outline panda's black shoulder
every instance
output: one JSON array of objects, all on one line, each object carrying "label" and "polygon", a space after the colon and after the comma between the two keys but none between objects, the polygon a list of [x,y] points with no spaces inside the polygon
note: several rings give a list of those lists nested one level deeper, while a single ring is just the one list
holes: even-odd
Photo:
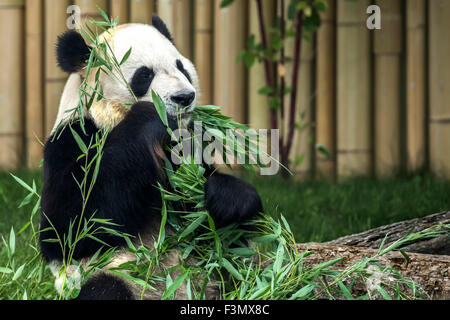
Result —
[{"label": "panda's black shoulder", "polygon": [[63,164],[72,159],[75,153],[81,154],[81,150],[74,136],[76,134],[87,147],[95,139],[95,135],[98,131],[98,127],[95,125],[94,121],[88,118],[84,118],[84,123],[78,120],[70,124],[62,125],[53,133],[47,141],[44,147],[44,163],[53,167],[60,165],[65,165]]}]

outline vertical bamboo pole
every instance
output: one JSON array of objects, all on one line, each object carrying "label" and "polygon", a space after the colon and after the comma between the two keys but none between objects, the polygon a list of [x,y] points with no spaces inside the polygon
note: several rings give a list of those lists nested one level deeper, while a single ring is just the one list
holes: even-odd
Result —
[{"label": "vertical bamboo pole", "polygon": [[98,12],[97,6],[103,10],[103,11],[107,12],[107,0],[74,0],[74,4],[80,7],[81,11],[81,18],[87,18],[97,20],[103,20],[103,19],[99,11]]},{"label": "vertical bamboo pole", "polygon": [[425,28],[426,20],[426,11],[425,0],[408,0],[406,4],[407,33],[406,50],[407,59],[406,76],[407,132],[407,136],[406,140],[407,146],[407,166],[409,171],[414,171],[423,168],[425,164],[426,144],[426,80],[426,66],[425,62],[426,48],[426,32]]},{"label": "vertical bamboo pole", "polygon": [[152,16],[155,11],[155,1],[153,0],[130,0],[130,21],[136,23],[151,24]]},{"label": "vertical bamboo pole", "polygon": [[247,24],[248,0],[236,0],[228,7],[221,9],[220,6],[221,0],[215,0],[214,29],[214,103],[222,107],[222,111],[227,115],[239,122],[245,122],[246,118],[246,68],[243,62],[236,63],[236,57],[245,47],[247,39]]},{"label": "vertical bamboo pole", "polygon": [[430,165],[431,169],[435,174],[450,178],[450,107],[449,103],[450,99],[450,41],[448,41],[448,33],[450,29],[450,2],[442,0],[434,0],[428,2],[429,6],[429,65],[430,67],[429,72],[430,114],[429,118],[430,134]]},{"label": "vertical bamboo pole", "polygon": [[26,62],[25,66],[26,84],[26,101],[25,105],[26,111],[25,115],[26,133],[26,162],[28,167],[33,168],[38,167],[42,158],[42,152],[43,148],[40,142],[44,140],[43,119],[44,110],[43,99],[43,67],[42,63],[43,59],[43,0],[30,0],[26,2],[25,10],[26,20],[26,43]]},{"label": "vertical bamboo pole", "polygon": [[23,123],[22,119],[23,115],[23,55],[24,49],[23,44],[23,40],[24,1],[12,1],[0,0],[0,27],[3,46],[0,61],[0,100],[0,167],[9,169],[16,168],[21,164],[23,133]]},{"label": "vertical bamboo pole", "polygon": [[173,34],[174,30],[173,11],[173,4],[174,0],[158,0],[157,5],[157,12],[158,14],[163,20],[167,26],[170,32]]},{"label": "vertical bamboo pole", "polygon": [[67,8],[70,4],[70,1],[66,0],[44,0],[44,18],[45,23],[44,27],[45,31],[45,113],[44,130],[46,138],[50,134],[55,122],[58,110],[60,98],[67,78],[67,76],[57,65],[55,51],[55,47],[58,36],[65,31],[67,27],[66,23],[68,16],[66,12]]},{"label": "vertical bamboo pole", "polygon": [[371,156],[372,152],[371,133],[371,96],[370,92],[371,84],[370,72],[371,68],[370,53],[370,35],[366,25],[366,10],[370,3],[368,0],[352,1],[339,0],[337,4],[337,122],[337,177],[346,177],[352,175],[368,175],[371,171]]},{"label": "vertical bamboo pole", "polygon": [[374,31],[375,75],[375,171],[377,176],[382,177],[391,175],[399,170],[401,162],[400,148],[400,129],[401,125],[400,121],[401,107],[401,78],[400,74],[401,66],[402,40],[402,33],[401,0],[377,0],[376,3],[380,8],[382,13],[382,29]]},{"label": "vertical bamboo pole", "polygon": [[178,50],[187,58],[192,59],[192,7],[192,0],[159,0],[158,5],[158,13],[163,20],[167,25],[174,39],[175,44]]},{"label": "vertical bamboo pole", "polygon": [[329,0],[327,10],[322,16],[322,24],[317,32],[316,67],[316,89],[317,93],[316,100],[316,140],[328,150],[330,156],[324,155],[321,151],[316,151],[316,160],[317,176],[322,179],[334,181],[335,173],[335,126],[336,104],[335,82],[336,56],[336,31],[335,27],[336,7],[336,0]]},{"label": "vertical bamboo pole", "polygon": [[119,24],[123,24],[128,22],[129,20],[129,5],[128,0],[110,0],[110,10],[112,18],[115,19],[119,16]]},{"label": "vertical bamboo pole", "polygon": [[[310,176],[311,172],[312,156],[311,152],[312,148],[312,108],[313,94],[312,94],[314,46],[312,42],[309,42],[303,39],[300,64],[300,69],[297,87],[297,111],[295,115],[295,122],[298,127],[295,130],[291,152],[289,158],[291,165],[290,169],[294,170],[296,179],[303,179]],[[292,79],[292,63],[286,63],[286,79]],[[286,52],[287,56],[291,56],[293,51],[289,48]],[[285,123],[285,128],[288,128],[288,119],[286,116]],[[290,99],[286,99],[286,106],[290,106]],[[292,86],[289,82],[287,86]],[[286,111],[286,115],[290,114]]]},{"label": "vertical bamboo pole", "polygon": [[[248,116],[250,127],[257,129],[266,129],[270,127],[270,121],[269,106],[267,97],[258,93],[260,89],[266,86],[265,77],[264,65],[256,62],[253,67],[249,70],[248,77],[248,104],[249,112]],[[255,36],[256,43],[260,43],[261,41],[257,8],[256,1],[252,0],[249,7],[249,18],[250,24],[249,29],[249,33]],[[263,3],[263,15],[264,23],[268,28],[274,26],[276,14],[276,1],[270,0],[265,0]],[[270,34],[267,34],[267,42],[271,43]]]},{"label": "vertical bamboo pole", "polygon": [[407,129],[406,142],[407,163],[409,172],[423,168],[425,164],[426,141],[426,77],[425,70],[426,32],[425,28],[426,13],[425,0],[410,0],[406,2],[406,22],[407,30],[406,53],[407,57],[406,76],[407,85],[406,86]]},{"label": "vertical bamboo pole", "polygon": [[195,32],[194,39],[194,62],[199,76],[200,88],[200,94],[199,105],[212,104],[212,27],[212,4],[211,0],[195,0],[194,5],[195,6],[194,25]]}]

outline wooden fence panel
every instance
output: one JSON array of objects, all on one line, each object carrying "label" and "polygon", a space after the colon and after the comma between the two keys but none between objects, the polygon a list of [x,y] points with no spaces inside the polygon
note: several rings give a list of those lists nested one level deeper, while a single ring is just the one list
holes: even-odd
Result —
[{"label": "wooden fence panel", "polygon": [[327,10],[322,16],[322,24],[317,33],[316,62],[316,142],[323,145],[329,151],[329,156],[320,151],[316,151],[316,173],[318,178],[325,179],[333,181],[335,177],[335,142],[336,138],[335,129],[336,103],[335,77],[336,63],[336,29],[335,25],[336,21],[336,0],[329,0]]},{"label": "wooden fence panel", "polygon": [[68,29],[66,23],[68,16],[65,12],[71,1],[66,0],[45,0],[44,7],[45,53],[45,124],[44,129],[45,135],[47,138],[53,128],[58,110],[60,98],[68,75],[62,71],[57,65],[55,51],[55,47],[58,36]]},{"label": "wooden fence panel", "polygon": [[[292,148],[289,158],[292,169],[295,173],[296,178],[301,179],[311,177],[312,159],[313,137],[312,133],[313,129],[312,116],[313,90],[313,70],[314,48],[314,43],[303,39],[298,82],[297,87],[297,111],[295,115],[295,122],[297,126],[294,133]],[[291,72],[287,67],[287,79],[291,78]],[[289,99],[287,99],[287,106],[291,105]]]},{"label": "wooden fence panel", "polygon": [[435,174],[450,178],[450,73],[450,40],[448,42],[450,26],[450,2],[442,0],[429,1],[429,32],[430,36],[429,41],[429,71],[430,113],[429,117],[430,135],[430,165],[431,169]]},{"label": "wooden fence panel", "polygon": [[129,23],[129,4],[128,0],[110,0],[110,14],[113,19],[119,18],[119,24]]},{"label": "wooden fence panel", "polygon": [[406,125],[407,129],[406,138],[407,167],[410,172],[424,168],[426,159],[426,62],[426,7],[425,0],[410,0],[406,2],[406,60],[406,117]]},{"label": "wooden fence panel", "polygon": [[380,7],[382,16],[382,29],[374,31],[375,81],[374,85],[375,119],[375,172],[377,176],[382,177],[389,176],[396,172],[400,169],[401,161],[400,145],[401,133],[401,65],[402,41],[402,19],[401,15],[402,9],[401,0],[377,0],[376,4]]},{"label": "wooden fence panel", "polygon": [[[264,64],[260,63],[255,63],[248,73],[248,118],[250,126],[255,129],[265,129],[270,128],[270,118],[269,105],[267,96],[258,93],[259,89],[266,87]],[[255,36],[255,43],[261,43],[258,15],[256,1],[251,1],[249,7],[249,33]],[[270,0],[262,1],[264,17],[263,18],[267,29],[274,26],[276,14],[276,1]],[[271,43],[270,33],[266,31],[267,43]]]},{"label": "wooden fence panel", "polygon": [[211,0],[195,0],[194,3],[194,50],[193,54],[194,60],[194,64],[196,67],[199,78],[200,91],[198,103],[200,105],[212,104],[212,71],[213,67],[212,56],[212,34],[213,30],[212,17],[213,4]]},{"label": "wooden fence panel", "polygon": [[108,9],[107,4],[107,0],[74,0],[74,4],[80,7],[81,11],[81,16],[82,20],[87,18],[88,19],[99,20],[103,20],[103,18],[97,8],[98,7],[102,9],[103,11],[107,12]]},{"label": "wooden fence panel", "polygon": [[43,98],[43,68],[42,64],[43,58],[43,0],[30,0],[26,2],[25,11],[25,30],[26,38],[25,42],[26,58],[25,68],[26,84],[25,120],[26,130],[26,165],[31,168],[37,168],[41,161],[43,154],[43,147],[41,143],[44,139],[43,117],[44,111]]},{"label": "wooden fence panel", "polygon": [[130,21],[136,23],[152,24],[151,23],[153,13],[155,13],[155,1],[153,0],[130,0]]},{"label": "wooden fence panel", "polygon": [[337,177],[344,177],[354,175],[367,175],[371,173],[372,147],[371,135],[372,131],[371,116],[371,81],[370,34],[366,26],[366,10],[370,3],[368,0],[352,1],[339,0],[337,4],[337,122]]},{"label": "wooden fence panel", "polygon": [[10,1],[0,0],[0,27],[3,46],[1,53],[0,64],[1,71],[0,78],[0,167],[9,169],[16,168],[21,164],[23,147],[23,95],[24,81],[23,77],[24,39],[24,29],[23,25],[24,17],[24,1]]},{"label": "wooden fence panel", "polygon": [[192,59],[193,41],[192,33],[193,29],[192,19],[193,5],[191,0],[159,0],[158,5],[158,13],[167,25],[174,39],[175,44],[180,53],[189,59]]},{"label": "wooden fence panel", "polygon": [[228,7],[221,9],[220,6],[221,0],[215,0],[214,29],[214,103],[222,107],[222,111],[227,115],[239,122],[246,122],[246,68],[243,62],[236,63],[236,58],[241,51],[245,48],[247,40],[247,12],[248,0],[236,0]]}]

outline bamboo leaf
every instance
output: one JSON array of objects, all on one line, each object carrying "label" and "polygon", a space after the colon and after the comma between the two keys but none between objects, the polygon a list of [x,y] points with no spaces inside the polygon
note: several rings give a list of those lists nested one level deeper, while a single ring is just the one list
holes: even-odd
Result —
[{"label": "bamboo leaf", "polygon": [[382,287],[378,285],[377,287],[376,285],[376,290],[382,295],[384,299],[388,300],[392,300],[392,299],[389,295]]},{"label": "bamboo leaf", "polygon": [[0,268],[0,273],[9,274],[13,272],[14,271],[9,268],[1,267]]},{"label": "bamboo leaf", "polygon": [[121,66],[122,65],[127,61],[132,51],[132,48],[130,48],[125,54],[122,59],[119,65]]},{"label": "bamboo leaf", "polygon": [[34,192],[32,187],[31,187],[21,179],[17,177],[11,173],[10,174],[16,181],[17,182],[23,187],[27,190],[31,192]]},{"label": "bamboo leaf", "polygon": [[14,230],[15,229],[11,228],[10,233],[9,244],[9,248],[12,256],[13,254],[14,256],[15,250],[15,245],[16,241],[15,240],[15,235]]},{"label": "bamboo leaf", "polygon": [[354,300],[354,298],[348,289],[342,282],[343,281],[338,281],[338,285],[341,290],[342,294],[349,300]]},{"label": "bamboo leaf", "polygon": [[206,214],[203,214],[195,220],[182,232],[178,238],[178,240],[179,240],[194,232],[202,223],[206,220],[207,216]]},{"label": "bamboo leaf", "polygon": [[289,300],[295,300],[297,299],[302,300],[306,298],[311,293],[314,288],[314,285],[310,284],[304,286],[290,297]]},{"label": "bamboo leaf", "polygon": [[162,300],[164,300],[173,295],[175,292],[181,285],[186,278],[188,274],[189,273],[184,272],[167,288],[162,297]]},{"label": "bamboo leaf", "polygon": [[134,277],[128,274],[122,273],[115,270],[109,269],[108,272],[110,272],[120,277],[122,277],[135,283],[143,287],[145,287],[152,290],[157,290],[153,287],[148,283],[141,279],[137,278]]},{"label": "bamboo leaf", "polygon": [[244,280],[243,277],[235,267],[226,259],[222,257],[222,266],[235,278],[240,281]]},{"label": "bamboo leaf", "polygon": [[84,142],[77,132],[70,126],[69,127],[76,142],[78,146],[82,152],[82,153],[87,154],[88,150],[88,149]]},{"label": "bamboo leaf", "polygon": [[166,107],[160,96],[154,91],[152,89],[152,99],[158,114],[161,120],[166,127],[168,127],[168,121],[167,116]]},{"label": "bamboo leaf", "polygon": [[18,279],[22,274],[25,266],[25,264],[22,265],[18,268],[14,274],[13,278],[11,279],[14,281]]},{"label": "bamboo leaf", "polygon": [[101,15],[105,20],[107,22],[110,24],[111,23],[109,18],[107,14],[98,6],[97,7],[97,8]]}]

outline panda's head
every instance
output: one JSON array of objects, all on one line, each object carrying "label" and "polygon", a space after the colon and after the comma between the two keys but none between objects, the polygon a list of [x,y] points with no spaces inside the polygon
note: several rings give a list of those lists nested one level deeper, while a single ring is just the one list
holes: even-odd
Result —
[{"label": "panda's head", "polygon": [[[166,26],[158,16],[154,15],[152,21],[153,25],[135,24],[126,24],[118,26],[101,36],[102,40],[108,42],[119,62],[131,47],[131,54],[125,63],[121,65],[121,72],[128,83],[136,98],[140,101],[152,101],[152,89],[165,101],[168,116],[181,118],[187,120],[196,103],[199,94],[197,73],[191,61],[181,55],[174,45],[173,40]],[[57,58],[59,66],[65,71],[71,74],[61,99],[60,110],[57,122],[62,120],[64,111],[75,107],[74,103],[78,100],[78,89],[85,74],[85,66],[90,53],[90,49],[80,34],[74,31],[68,31],[59,37],[57,47]],[[129,110],[129,106],[136,101],[129,89],[123,82],[112,77],[102,72],[99,80],[103,93],[104,99],[94,103],[88,113],[99,127],[113,126],[119,123]],[[91,72],[92,78],[95,72]],[[95,81],[91,78],[91,84]]]}]

